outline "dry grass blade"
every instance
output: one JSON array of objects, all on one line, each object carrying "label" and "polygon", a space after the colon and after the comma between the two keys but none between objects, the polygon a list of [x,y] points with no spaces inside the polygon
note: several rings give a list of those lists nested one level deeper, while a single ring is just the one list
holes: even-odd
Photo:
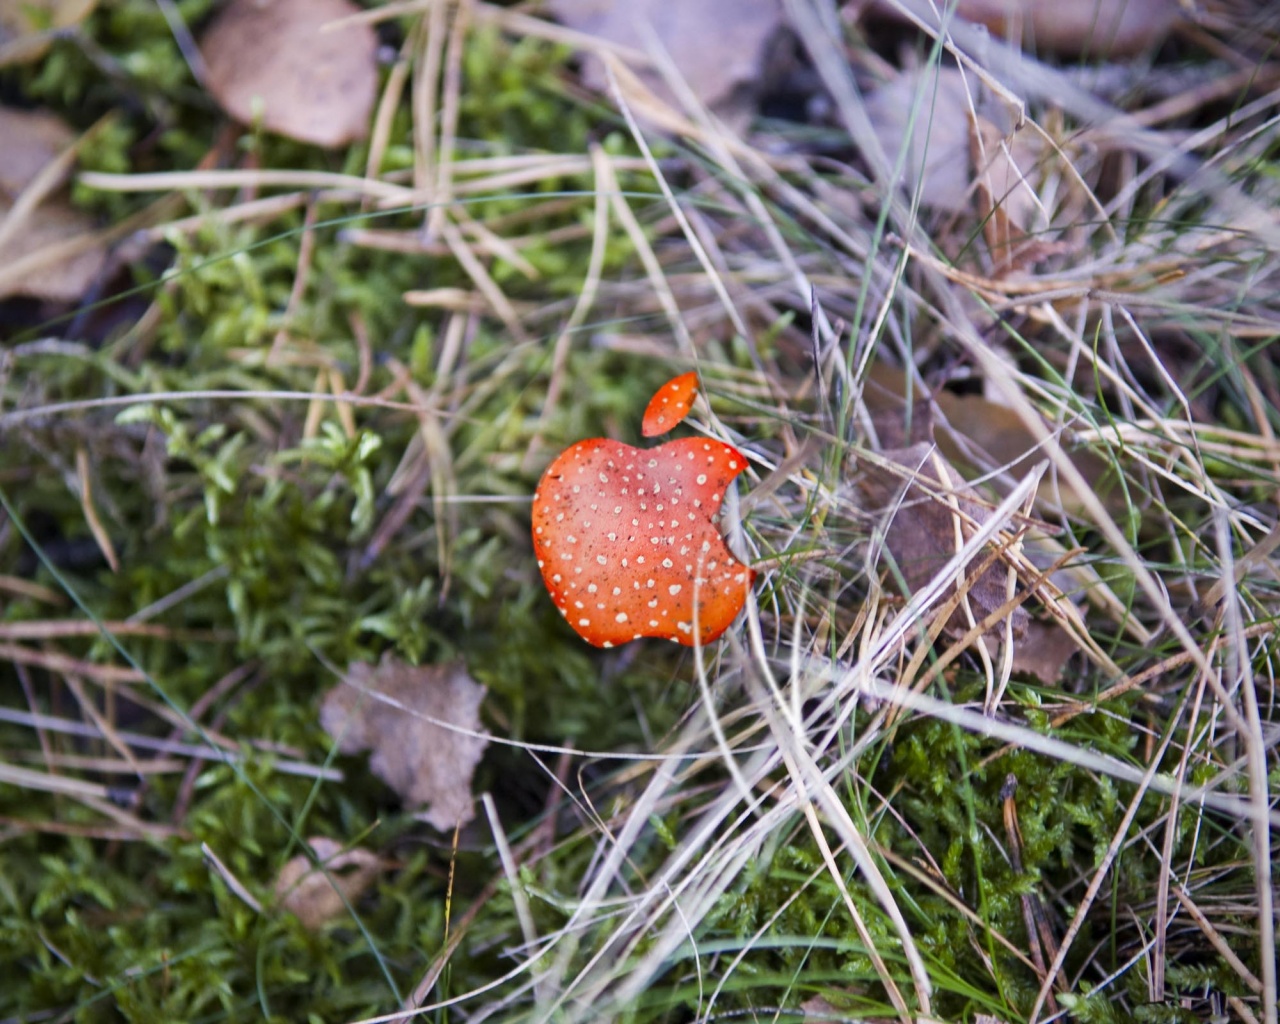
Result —
[{"label": "dry grass blade", "polygon": [[12,644],[0,644],[0,658],[15,664],[35,666],[57,674],[73,674],[93,680],[103,685],[118,683],[136,683],[144,681],[142,673],[130,668],[100,665],[51,650],[38,651]]},{"label": "dry grass blade", "polygon": [[[38,772],[13,765],[0,763],[0,781],[21,791],[54,793],[68,797],[123,827],[124,832],[119,834],[132,841],[162,841],[181,835],[183,830],[172,827],[144,821],[116,804],[108,787],[58,774]],[[28,823],[28,828],[40,830],[46,823]]]},{"label": "dry grass blade", "polygon": [[[1268,775],[1267,738],[1264,732],[1251,661],[1243,632],[1245,618],[1238,589],[1233,587],[1226,590],[1223,617],[1231,646],[1227,647],[1226,675],[1234,682],[1232,689],[1241,695],[1245,728],[1239,737],[1245,748],[1246,774],[1251,802],[1260,815],[1270,809],[1274,797]],[[1272,830],[1259,821],[1252,830],[1259,938],[1262,950],[1276,949],[1275,893]],[[1265,1020],[1274,1021],[1279,1003],[1276,958],[1264,954],[1261,958],[1262,1000]],[[1220,513],[1214,517],[1224,578],[1233,578],[1231,537],[1226,517]]]},{"label": "dry grass blade", "polygon": [[[237,760],[240,756],[232,743],[222,747],[186,743],[175,740],[160,739],[118,729],[116,735],[131,747],[184,758],[220,761]],[[77,720],[0,708],[0,721],[28,727],[44,732],[55,732],[88,739],[102,739],[102,733],[93,726]],[[274,765],[283,773],[340,782],[344,777],[342,771],[280,758]],[[126,764],[126,770],[134,770]]]},{"label": "dry grass blade", "polygon": [[911,1021],[911,1012],[893,980],[844,885],[842,873],[822,833],[811,803],[815,799],[824,812],[824,816],[840,836],[845,850],[850,853],[871,887],[877,901],[889,916],[903,944],[915,985],[916,1003],[924,1014],[929,1015],[932,986],[927,971],[896,901],[859,831],[841,801],[821,775],[816,765],[794,741],[789,729],[771,715],[773,731],[791,749],[781,753],[800,804],[822,852],[824,863],[840,889],[847,909],[870,952],[877,971],[904,1023]]},{"label": "dry grass blade", "polygon": [[100,172],[82,172],[78,179],[85,187],[120,192],[169,192],[187,190],[226,189],[258,189],[276,187],[303,189],[330,189],[366,196],[371,199],[397,204],[407,203],[413,190],[378,179],[318,171],[278,170],[223,170],[155,173],[151,174],[111,174]]}]

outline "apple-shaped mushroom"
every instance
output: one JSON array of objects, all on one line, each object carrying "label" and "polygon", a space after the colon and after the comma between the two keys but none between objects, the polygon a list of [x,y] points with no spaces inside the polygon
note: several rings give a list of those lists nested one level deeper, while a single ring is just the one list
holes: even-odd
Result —
[{"label": "apple-shaped mushroom", "polygon": [[[547,468],[535,492],[532,517],[533,543],[543,579],[556,605],[572,627],[593,646],[608,647],[643,637],[667,638],[688,646],[711,643],[727,629],[742,608],[756,574],[732,555],[713,521],[733,480],[747,467],[745,457],[729,444],[705,438],[682,438],[645,450],[609,439],[593,438],[571,445]],[[695,374],[686,374],[660,389],[646,414],[646,426],[657,402],[668,392],[662,430],[668,430],[687,415],[698,386]]]}]

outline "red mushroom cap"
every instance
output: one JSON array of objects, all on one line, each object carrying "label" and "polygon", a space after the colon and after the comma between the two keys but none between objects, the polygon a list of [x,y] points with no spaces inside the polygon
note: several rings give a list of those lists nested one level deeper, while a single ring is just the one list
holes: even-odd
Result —
[{"label": "red mushroom cap", "polygon": [[687,416],[698,393],[698,376],[694,371],[672,378],[656,392],[646,408],[642,422],[642,434],[646,437],[658,436],[671,430]]},{"label": "red mushroom cap", "polygon": [[588,643],[605,648],[643,637],[664,637],[688,646],[713,642],[729,627],[741,609],[756,574],[731,554],[713,521],[729,485],[747,467],[744,455],[724,442],[686,437],[645,451],[610,439],[584,439],[566,450],[547,468],[535,492],[532,519],[534,546],[544,581],[555,603],[570,624]]}]

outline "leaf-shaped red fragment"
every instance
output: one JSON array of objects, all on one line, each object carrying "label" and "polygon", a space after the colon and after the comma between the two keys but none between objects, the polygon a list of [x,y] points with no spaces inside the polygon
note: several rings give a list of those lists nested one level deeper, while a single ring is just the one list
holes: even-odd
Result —
[{"label": "leaf-shaped red fragment", "polygon": [[694,371],[672,378],[654,394],[647,407],[642,420],[642,434],[646,437],[654,437],[669,432],[687,416],[698,393],[698,377]]},{"label": "leaf-shaped red fragment", "polygon": [[728,487],[747,465],[737,449],[718,441],[687,437],[645,451],[613,440],[598,438],[581,441],[564,451],[546,470],[535,492],[532,519],[534,545],[543,579],[556,605],[572,627],[593,646],[609,647],[642,637],[664,637],[688,646],[713,642],[729,627],[743,606],[755,572],[733,557],[713,521]]}]

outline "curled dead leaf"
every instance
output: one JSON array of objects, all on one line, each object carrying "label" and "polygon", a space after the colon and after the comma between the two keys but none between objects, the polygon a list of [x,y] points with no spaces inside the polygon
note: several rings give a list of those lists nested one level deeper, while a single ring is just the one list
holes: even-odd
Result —
[{"label": "curled dead leaf", "polygon": [[[969,102],[966,79],[955,69],[931,67],[906,71],[868,96],[866,104],[869,120],[891,165],[901,159],[904,184],[927,207],[955,214],[968,209],[971,184],[969,169]],[[908,150],[902,158],[903,146]]]},{"label": "curled dead leaf", "polygon": [[[1027,473],[1035,463],[1046,457],[1035,436],[1014,410],[977,394],[959,394],[940,388],[931,395],[942,418],[935,418],[928,398],[914,391],[910,409],[907,405],[908,383],[903,370],[878,360],[870,364],[862,393],[883,448],[891,449],[932,440],[951,463],[983,472],[999,468],[1016,477]],[[1070,461],[1103,500],[1114,500],[1107,461],[1087,450],[1070,451]],[[1069,510],[1079,509],[1080,499],[1064,482],[1048,474],[1040,487],[1040,497]]]},{"label": "curled dead leaf", "polygon": [[[957,0],[952,9],[955,16],[984,25],[993,33],[1006,39],[1019,41],[1028,51],[1078,55],[1095,63],[1136,55],[1159,46],[1181,19],[1186,19],[1193,6],[1180,0]],[[901,17],[899,7],[890,0],[870,0],[870,8],[875,14],[896,19]]]},{"label": "curled dead leaf", "polygon": [[472,775],[489,741],[481,729],[479,710],[486,688],[473,681],[461,665],[412,666],[386,655],[376,667],[362,662],[350,666],[345,680],[328,691],[322,703],[319,721],[345,755],[371,750],[370,769],[396,792],[408,808],[425,807],[421,819],[444,832],[473,819]]},{"label": "curled dead leaf", "polygon": [[[860,1001],[860,994],[852,989],[846,993],[840,990],[834,990],[830,993],[838,999],[843,997],[847,1005],[844,1009],[824,995],[815,995],[803,1001],[800,1006],[806,1024],[842,1024],[857,1019],[866,1024],[890,1024],[898,1018],[864,1017],[856,1011]],[[926,1018],[920,1018],[921,1024],[926,1024]]]},{"label": "curled dead leaf", "polygon": [[306,855],[292,857],[280,870],[275,887],[275,895],[280,905],[294,914],[307,929],[315,932],[325,923],[345,914],[347,905],[358,899],[386,865],[377,855],[359,848],[347,850],[337,841],[323,837],[312,837],[308,841],[319,863],[316,867]]},{"label": "curled dead leaf", "polygon": [[5,142],[0,148],[0,193],[13,198],[33,181],[41,171],[75,143],[76,136],[73,130],[57,117],[45,111],[21,110],[0,105],[0,138]]},{"label": "curled dead leaf", "polygon": [[955,11],[960,17],[986,25],[991,31],[1008,39],[1019,39],[1028,50],[1086,55],[1095,60],[1131,56],[1159,45],[1184,13],[1178,0],[1122,0],[1118,3],[1101,0],[958,0]]},{"label": "curled dead leaf", "polygon": [[[577,31],[644,54],[657,52],[668,59],[696,97],[723,118],[746,109],[741,99],[761,80],[769,42],[782,25],[782,8],[779,0],[682,0],[677,4],[666,0],[550,0],[550,10],[558,20]],[[593,56],[584,62],[583,79],[590,88],[606,92],[609,83],[601,62]],[[659,97],[672,102],[672,92],[658,70],[638,69],[642,82]]]},{"label": "curled dead leaf", "polygon": [[[21,262],[29,262],[32,268],[0,282],[0,298],[22,295],[53,302],[72,302],[82,297],[101,272],[106,259],[105,251],[94,236],[95,225],[89,217],[65,204],[54,201],[44,203],[31,212],[21,232],[0,247],[0,267],[15,267]],[[0,197],[0,222],[10,213],[11,204]]]},{"label": "curled dead leaf", "polygon": [[1058,623],[1032,620],[1028,623],[1027,633],[1023,641],[1014,645],[1012,668],[1015,672],[1033,676],[1046,685],[1053,685],[1060,679],[1069,659],[1079,648],[1077,641]]},{"label": "curled dead leaf", "polygon": [[[928,584],[957,552],[958,545],[976,532],[972,523],[983,524],[991,517],[988,508],[933,445],[922,443],[881,453],[890,466],[877,465],[865,460],[856,483],[872,510],[886,510],[888,518],[884,528],[884,544],[892,561],[888,578],[908,596]],[[1007,602],[1008,567],[998,560],[980,572],[976,571],[986,554],[980,551],[963,570],[966,593],[975,621],[981,621]],[[951,636],[964,636],[970,625],[961,606],[949,618],[944,630]],[[1010,615],[1014,639],[1025,634],[1030,616],[1019,606]],[[991,637],[998,642],[1003,636],[1003,628],[992,628]],[[951,596],[958,591],[954,582],[946,593]]]},{"label": "curled dead leaf", "polygon": [[805,1020],[812,1024],[830,1024],[844,1014],[837,1007],[822,995],[814,995],[800,1004]]},{"label": "curled dead leaf", "polygon": [[346,0],[232,0],[201,38],[201,49],[208,71],[208,89],[227,113],[244,124],[260,122],[269,130],[300,141],[334,148],[366,137],[377,92],[377,38],[370,25],[351,22],[337,27],[330,24],[359,13],[360,9]]},{"label": "curled dead leaf", "polygon": [[23,295],[48,301],[67,302],[79,300],[102,271],[107,254],[92,219],[70,205],[57,189],[71,169],[76,134],[59,119],[47,113],[0,108],[0,298]]}]

